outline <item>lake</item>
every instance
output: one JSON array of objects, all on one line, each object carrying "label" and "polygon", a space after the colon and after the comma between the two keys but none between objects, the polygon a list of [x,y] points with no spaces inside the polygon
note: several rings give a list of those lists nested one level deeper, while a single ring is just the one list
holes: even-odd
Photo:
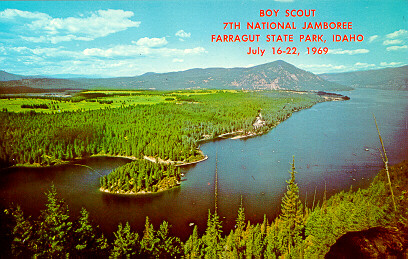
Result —
[{"label": "lake", "polygon": [[271,221],[279,212],[281,199],[286,189],[286,181],[290,176],[289,171],[293,156],[295,157],[296,177],[300,190],[302,201],[311,207],[314,200],[321,201],[325,187],[328,195],[345,190],[368,186],[383,164],[378,149],[381,147],[373,118],[375,113],[391,165],[408,158],[408,91],[390,91],[367,89],[360,89],[342,93],[352,98],[348,101],[319,103],[311,108],[296,113],[265,135],[243,140],[220,139],[202,144],[200,148],[210,158],[203,162],[184,167],[185,178],[180,187],[159,194],[139,196],[113,195],[99,192],[99,176],[107,174],[114,168],[130,161],[120,158],[98,157],[77,161],[73,164],[47,168],[11,168],[0,171],[0,207],[8,207],[11,202],[20,204],[27,214],[38,215],[46,200],[45,193],[53,183],[59,194],[68,203],[72,216],[77,217],[82,206],[90,212],[92,220],[107,234],[115,231],[119,222],[129,221],[133,229],[142,233],[146,215],[150,218],[156,229],[162,220],[167,220],[172,225],[171,232],[184,240],[192,231],[193,227],[191,223],[198,225],[200,233],[205,231],[208,210],[214,208],[214,175],[217,155],[218,161],[218,207],[225,233],[234,227],[238,208],[242,197],[247,218],[253,223],[262,222],[264,213]]}]

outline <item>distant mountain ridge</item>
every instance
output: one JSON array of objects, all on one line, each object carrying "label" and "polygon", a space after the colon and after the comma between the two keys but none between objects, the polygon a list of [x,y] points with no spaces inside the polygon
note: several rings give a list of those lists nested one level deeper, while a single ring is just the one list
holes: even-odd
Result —
[{"label": "distant mountain ridge", "polygon": [[273,90],[281,89],[285,90],[322,91],[349,90],[353,88],[333,82],[330,82],[314,74],[298,68],[281,60],[246,68],[208,68],[204,69],[196,68],[178,72],[160,73],[146,73],[142,75],[133,77],[101,78],[72,78],[68,79],[46,78],[33,78],[10,74],[3,71],[4,76],[0,77],[0,81],[7,81],[7,83],[3,82],[0,86],[22,86],[26,87],[52,89],[58,88],[85,89],[147,89],[166,90],[189,89],[235,89],[260,90],[264,89]]},{"label": "distant mountain ridge", "polygon": [[98,79],[75,79],[75,81],[88,85],[107,87],[114,85],[121,88],[129,88],[134,87],[139,88],[165,90],[188,89],[206,88],[213,89],[248,89],[252,90],[263,89],[275,90],[279,89],[294,90],[303,90],[307,91],[312,90],[349,90],[352,88],[335,83],[327,81],[309,72],[300,69],[286,62],[281,60],[247,68],[208,68],[204,69],[196,68],[178,72],[160,73],[148,73],[135,77],[129,77]]},{"label": "distant mountain ridge", "polygon": [[31,78],[32,77],[26,76],[24,76],[12,74],[2,70],[0,70],[0,81],[8,81],[19,80]]},{"label": "distant mountain ridge", "polygon": [[320,74],[319,76],[329,81],[341,84],[350,86],[356,88],[373,88],[389,90],[408,90],[408,65],[400,67],[379,69],[364,71],[360,71],[340,73],[332,73]]},{"label": "distant mountain ridge", "polygon": [[6,81],[15,80],[7,84],[11,86],[21,86],[37,88],[72,88],[90,89],[94,88],[125,89],[150,89],[165,90],[188,89],[202,88],[221,89],[264,89],[311,90],[348,90],[352,88],[329,82],[309,72],[300,69],[290,64],[283,61],[273,62],[248,68],[215,68],[201,69],[197,68],[179,72],[161,73],[154,73],[150,72],[140,76],[130,77],[104,78],[97,79],[91,78],[74,78],[68,79],[46,78],[33,78],[22,76],[9,74],[6,80],[0,77],[0,81]]},{"label": "distant mountain ridge", "polygon": [[37,76],[25,76],[13,74],[0,70],[0,87],[25,87],[49,89],[67,88],[72,89],[148,89],[167,90],[207,88],[212,89],[246,89],[250,90],[265,89],[308,90],[325,91],[348,90],[355,88],[374,88],[392,90],[408,90],[408,66],[372,70],[337,73],[328,73],[317,75],[298,68],[286,62],[280,60],[247,68],[208,68],[204,69],[196,68],[183,71],[163,73],[149,72],[139,76],[129,77],[103,78],[87,78],[79,77],[66,79]]}]

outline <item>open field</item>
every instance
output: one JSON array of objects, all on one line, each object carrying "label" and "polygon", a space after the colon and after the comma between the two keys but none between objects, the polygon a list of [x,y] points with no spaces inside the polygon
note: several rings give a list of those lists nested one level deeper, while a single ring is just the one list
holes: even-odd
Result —
[{"label": "open field", "polygon": [[[121,92],[114,95],[107,95],[106,97],[86,98],[79,99],[78,97],[73,97],[72,99],[62,98],[38,98],[34,97],[26,98],[28,97],[16,98],[0,99],[0,110],[4,111],[5,109],[10,112],[27,112],[34,111],[38,113],[56,113],[60,112],[98,110],[96,109],[114,108],[125,107],[133,105],[142,105],[155,104],[165,102],[166,96],[152,95],[133,95],[121,96]],[[45,105],[49,108],[37,108],[36,105]],[[33,106],[32,108],[23,108],[22,105]]]},{"label": "open field", "polygon": [[[216,93],[218,90],[211,90],[205,91],[201,90],[183,91],[176,91],[172,92],[166,91],[134,91],[112,90],[105,90],[101,91],[84,91],[76,94],[72,97],[67,98],[36,96],[29,97],[24,95],[4,96],[0,101],[0,111],[17,112],[17,113],[34,111],[37,113],[53,113],[77,111],[85,111],[109,108],[115,108],[132,106],[137,105],[151,105],[165,102],[167,103],[176,101],[176,96],[183,96],[204,95]],[[235,93],[238,91],[232,90],[222,90],[221,92]]]}]

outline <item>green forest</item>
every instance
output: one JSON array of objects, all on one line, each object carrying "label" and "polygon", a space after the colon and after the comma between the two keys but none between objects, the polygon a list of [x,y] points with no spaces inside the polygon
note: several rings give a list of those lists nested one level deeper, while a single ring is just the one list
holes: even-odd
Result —
[{"label": "green forest", "polygon": [[100,178],[100,182],[101,190],[113,193],[132,194],[144,192],[156,192],[168,189],[179,185],[181,176],[180,175],[180,168],[178,168],[172,164],[168,165],[161,163],[154,163],[147,160],[137,160],[119,167],[115,169],[109,174]]},{"label": "green forest", "polygon": [[47,193],[47,203],[37,218],[26,216],[18,206],[5,210],[6,221],[11,223],[7,232],[10,251],[3,251],[4,254],[23,257],[31,256],[52,258],[73,257],[130,258],[277,258],[282,256],[286,258],[316,258],[323,257],[340,236],[350,231],[358,231],[380,226],[402,233],[408,231],[408,161],[389,167],[396,205],[394,209],[386,172],[381,170],[368,188],[364,189],[344,191],[334,195],[327,200],[325,195],[321,202],[311,207],[299,198],[299,188],[296,182],[296,168],[294,160],[287,179],[287,189],[281,201],[281,211],[278,217],[272,220],[265,217],[263,223],[252,223],[246,220],[242,198],[236,217],[236,227],[228,233],[223,231],[223,223],[216,209],[209,210],[206,230],[201,235],[196,225],[185,242],[170,234],[171,226],[165,220],[158,226],[153,226],[147,217],[143,233],[135,233],[129,223],[120,223],[110,239],[91,223],[89,212],[83,207],[78,218],[72,219],[69,215],[68,205],[58,197],[57,190],[52,186]]},{"label": "green forest", "polygon": [[[133,157],[133,161],[115,169],[109,174],[100,178],[101,191],[128,194],[162,191],[177,186],[180,181],[180,169],[175,165],[203,159],[203,155],[199,149],[200,141],[215,138],[223,134],[234,132],[241,135],[263,134],[289,117],[292,113],[330,99],[322,93],[315,93],[284,91],[200,91],[161,92],[157,91],[117,92],[102,91],[80,92],[69,98],[48,97],[18,98],[13,99],[14,111],[5,106],[0,113],[0,167],[19,165],[32,166],[50,166],[94,155],[103,155]],[[288,174],[287,189],[281,201],[280,215],[273,219],[264,218],[263,222],[249,222],[246,218],[243,198],[237,212],[235,229],[226,231],[216,206],[209,210],[206,229],[193,228],[188,238],[183,240],[172,234],[170,224],[165,221],[155,227],[147,217],[143,233],[136,233],[128,222],[121,222],[114,233],[104,233],[92,223],[91,217],[85,207],[80,212],[79,217],[73,218],[67,203],[59,197],[56,188],[51,186],[46,194],[47,201],[39,216],[27,216],[19,206],[12,206],[1,213],[4,247],[10,248],[1,255],[21,257],[59,258],[63,257],[142,258],[312,258],[323,257],[341,236],[351,231],[358,231],[382,227],[401,233],[408,233],[408,161],[390,167],[390,181],[393,187],[392,195],[385,170],[381,170],[368,188],[341,192],[310,205],[299,198],[300,191],[296,181],[296,167],[294,159]],[[261,127],[252,126],[261,113],[264,121]],[[146,159],[162,160],[168,163],[154,163]],[[81,108],[72,110],[77,103]]]},{"label": "green forest", "polygon": [[[0,167],[16,165],[47,166],[91,155],[127,156],[137,158],[146,156],[185,163],[200,160],[203,156],[198,149],[199,140],[213,138],[221,134],[241,130],[244,134],[250,132],[265,132],[287,118],[294,112],[311,106],[327,99],[315,93],[280,91],[247,92],[239,91],[196,91],[161,92],[157,91],[120,92],[98,91],[79,93],[69,98],[45,97],[33,97],[31,103],[25,98],[2,98],[0,103],[5,104],[12,101],[19,112],[10,112],[6,104],[0,115]],[[260,111],[266,123],[265,126],[255,129],[253,124]],[[47,105],[54,109],[33,109],[21,108],[22,104],[26,107],[36,107],[32,105]],[[64,109],[68,105],[82,107],[76,110]]]}]

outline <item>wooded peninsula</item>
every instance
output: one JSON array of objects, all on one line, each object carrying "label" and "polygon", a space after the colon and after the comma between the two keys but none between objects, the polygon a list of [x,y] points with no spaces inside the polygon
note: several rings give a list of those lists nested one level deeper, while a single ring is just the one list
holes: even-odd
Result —
[{"label": "wooded peninsula", "polygon": [[[271,91],[192,90],[176,91],[86,91],[73,94],[69,97],[38,96],[29,98],[25,96],[2,97],[0,118],[3,123],[0,126],[0,162],[3,167],[16,165],[35,166],[50,166],[94,155],[102,155],[132,157],[137,161],[114,170],[112,174],[101,179],[101,190],[106,192],[127,193],[153,192],[176,186],[180,180],[180,173],[170,165],[151,165],[143,160],[147,157],[151,160],[164,161],[168,164],[183,164],[201,160],[205,157],[198,148],[200,140],[208,140],[234,132],[239,138],[263,134],[286,119],[294,112],[324,101],[342,99],[337,95],[332,95],[321,92]],[[80,107],[75,110],[71,107]]]}]

